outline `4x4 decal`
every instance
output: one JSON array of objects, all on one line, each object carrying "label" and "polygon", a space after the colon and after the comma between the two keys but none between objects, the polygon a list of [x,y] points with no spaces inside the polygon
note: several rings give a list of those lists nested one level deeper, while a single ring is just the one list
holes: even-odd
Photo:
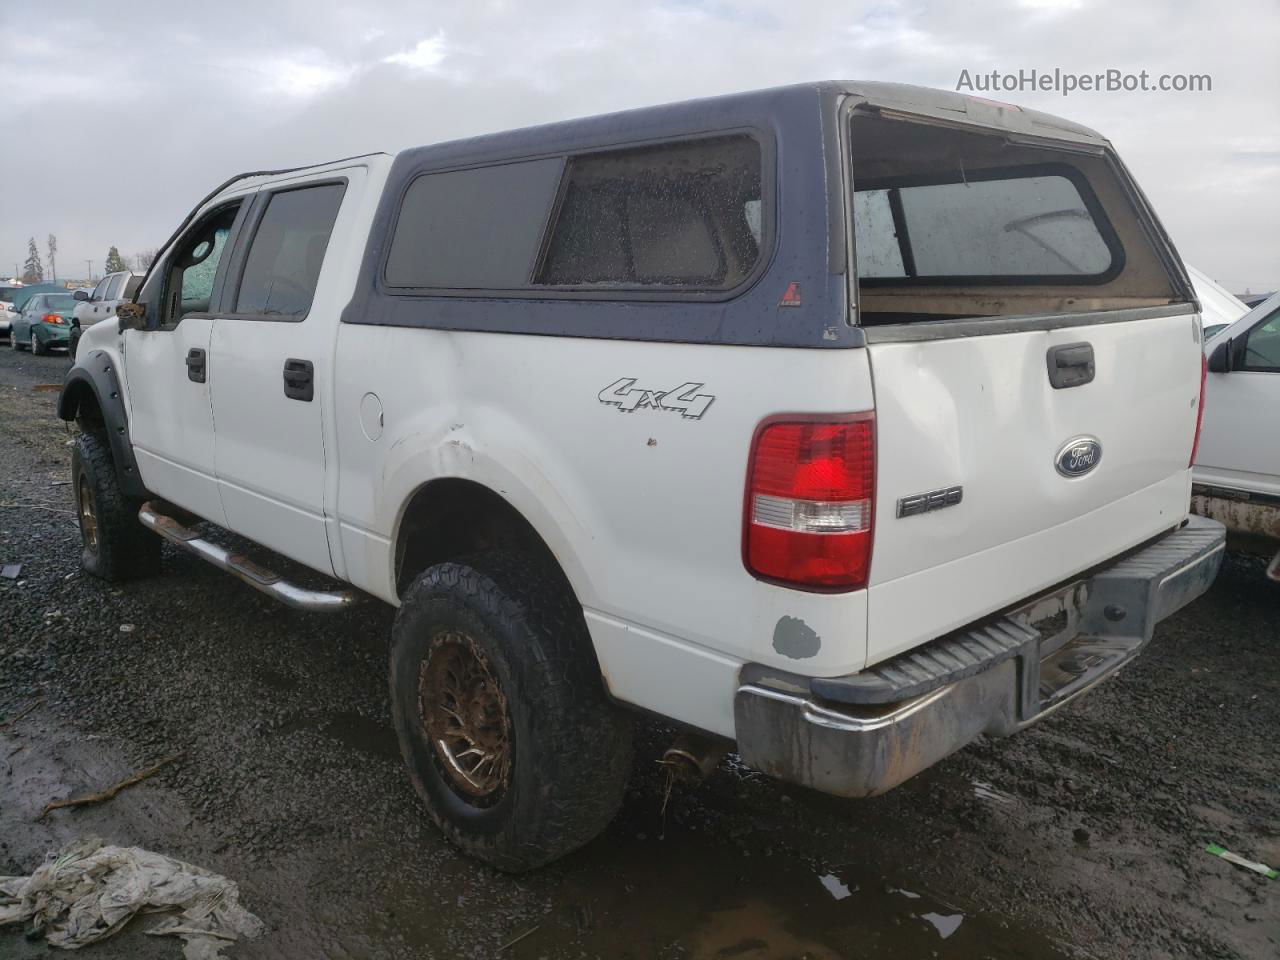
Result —
[{"label": "4x4 decal", "polygon": [[705,384],[700,382],[688,382],[668,390],[656,390],[636,387],[636,378],[622,378],[607,386],[597,396],[602,403],[619,407],[622,412],[630,413],[646,408],[678,412],[686,419],[701,419],[715,399],[714,395],[697,393]]}]

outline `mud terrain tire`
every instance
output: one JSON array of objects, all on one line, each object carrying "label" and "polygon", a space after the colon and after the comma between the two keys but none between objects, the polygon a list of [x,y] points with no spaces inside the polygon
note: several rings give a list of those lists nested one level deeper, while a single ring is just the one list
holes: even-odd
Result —
[{"label": "mud terrain tire", "polygon": [[[393,720],[412,782],[441,831],[460,849],[509,873],[530,870],[556,859],[592,840],[610,821],[620,805],[631,765],[632,722],[627,714],[607,699],[583,614],[566,582],[547,561],[504,551],[432,566],[417,577],[406,593],[393,625],[390,683]],[[479,797],[474,783],[460,785],[459,774],[434,731],[460,713],[474,717],[481,701],[499,706],[488,714],[488,730],[506,730],[493,754],[505,759],[488,770],[498,785]],[[435,696],[443,651],[451,651],[452,663],[471,662],[476,697]],[[444,674],[456,681],[457,670]]]},{"label": "mud terrain tire", "polygon": [[82,432],[76,437],[72,455],[72,487],[82,539],[82,566],[88,572],[111,583],[154,574],[160,569],[161,538],[142,526],[138,519],[140,501],[126,496],[120,488],[107,439],[96,432]]}]

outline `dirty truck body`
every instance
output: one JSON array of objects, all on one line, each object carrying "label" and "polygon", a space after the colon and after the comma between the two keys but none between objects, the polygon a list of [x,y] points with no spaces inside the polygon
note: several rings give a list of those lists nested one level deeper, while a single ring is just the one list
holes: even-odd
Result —
[{"label": "dirty truck body", "polygon": [[[121,498],[141,510],[146,526],[299,607],[343,609],[356,593],[304,591],[230,554],[193,528],[204,519],[399,608],[392,657],[393,710],[410,771],[431,812],[456,842],[506,868],[532,866],[590,839],[616,807],[626,769],[601,774],[583,826],[529,839],[515,819],[524,790],[555,806],[558,752],[586,749],[534,730],[557,710],[520,685],[519,653],[485,637],[499,606],[540,629],[531,583],[566,600],[567,618],[539,636],[574,637],[579,695],[603,694],[582,730],[626,704],[677,722],[704,744],[731,743],[752,766],[844,797],[879,794],[980,735],[1014,733],[1121,667],[1150,639],[1155,623],[1207,589],[1221,561],[1222,526],[1187,514],[1203,377],[1198,308],[1177,254],[1107,142],[1088,129],[1034,112],[911,87],[821,83],[666,106],[238,179],[204,202],[167,247],[121,322],[87,329],[60,408],[108,448]],[[432,685],[443,649],[470,663],[470,695]],[[435,695],[449,704],[449,731],[430,718]],[[523,764],[535,753],[544,768],[535,790]]]}]

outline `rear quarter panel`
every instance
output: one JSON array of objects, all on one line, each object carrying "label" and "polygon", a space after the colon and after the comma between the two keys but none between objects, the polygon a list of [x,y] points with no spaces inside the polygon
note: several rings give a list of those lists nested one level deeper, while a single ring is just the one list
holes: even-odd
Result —
[{"label": "rear quarter panel", "polygon": [[[718,733],[733,734],[732,695],[741,663],[755,660],[803,673],[834,675],[860,669],[865,659],[865,592],[818,595],[759,582],[748,573],[741,558],[745,473],[753,431],[763,418],[785,412],[840,413],[871,409],[872,393],[866,351],[709,346],[343,325],[339,333],[336,411],[342,549],[352,581],[395,604],[394,541],[403,507],[419,487],[438,476],[471,479],[501,494],[535,526],[563,566],[584,608],[607,682],[615,697]],[[699,418],[645,404],[628,413],[601,393],[621,379],[634,379],[637,390],[666,391],[683,384],[699,384],[694,395],[713,398]],[[371,441],[361,423],[360,405],[375,392],[384,411],[382,435]]]}]

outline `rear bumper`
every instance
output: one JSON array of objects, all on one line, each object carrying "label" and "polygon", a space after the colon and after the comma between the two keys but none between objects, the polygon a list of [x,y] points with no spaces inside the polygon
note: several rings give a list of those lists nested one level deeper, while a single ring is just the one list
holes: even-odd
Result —
[{"label": "rear bumper", "polygon": [[70,326],[60,329],[52,328],[42,324],[40,325],[32,324],[31,328],[42,343],[51,346],[65,345],[69,342]]},{"label": "rear bumper", "polygon": [[[805,679],[754,665],[745,666],[734,703],[738,752],[746,763],[776,777],[840,796],[857,797],[881,794],[983,734],[1001,736],[1015,733],[1073,699],[1132,660],[1150,640],[1156,624],[1208,590],[1221,566],[1226,537],[1221,523],[1194,516],[1177,531],[995,619],[942,638],[849,677]],[[1055,624],[1049,635],[1043,623]]]}]

